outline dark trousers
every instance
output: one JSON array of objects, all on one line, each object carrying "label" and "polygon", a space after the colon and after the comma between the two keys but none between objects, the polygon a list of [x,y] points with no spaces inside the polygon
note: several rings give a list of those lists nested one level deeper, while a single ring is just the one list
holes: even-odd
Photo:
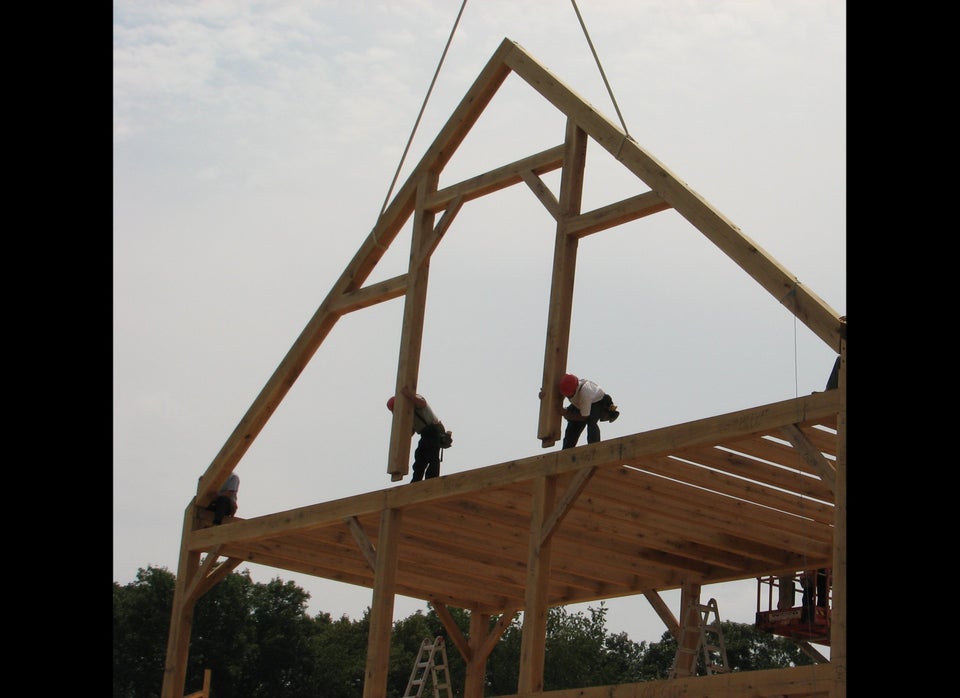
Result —
[{"label": "dark trousers", "polygon": [[419,442],[414,454],[412,482],[428,479],[439,476],[440,472],[440,438],[439,427],[428,426],[421,432]]},{"label": "dark trousers", "polygon": [[835,359],[835,363],[830,374],[824,390],[829,390],[838,388],[840,361],[839,356]]},{"label": "dark trousers", "polygon": [[808,575],[804,574],[801,576],[802,600],[801,622],[809,622],[814,619],[815,607],[815,579]]},{"label": "dark trousers", "polygon": [[[562,450],[575,447],[583,431],[587,429],[587,444],[598,443],[601,439],[599,424],[600,418],[607,415],[609,408],[614,402],[609,394],[605,394],[603,398],[592,404],[589,416],[586,421],[577,421],[567,420],[562,446]],[[571,406],[566,409],[578,410],[576,407]]]},{"label": "dark trousers", "polygon": [[231,515],[235,514],[237,507],[236,503],[228,497],[219,494],[216,499],[206,508],[214,512],[214,525],[220,525],[226,515]]},{"label": "dark trousers", "polygon": [[828,604],[828,576],[826,568],[821,568],[817,570],[816,589],[817,596],[816,601],[817,606],[824,608],[826,608]]}]

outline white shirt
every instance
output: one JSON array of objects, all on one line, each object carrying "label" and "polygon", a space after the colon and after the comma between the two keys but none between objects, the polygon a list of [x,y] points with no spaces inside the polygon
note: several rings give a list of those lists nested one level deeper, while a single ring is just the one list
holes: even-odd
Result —
[{"label": "white shirt", "polygon": [[235,503],[237,502],[237,497],[239,486],[239,477],[234,473],[232,473],[221,487],[218,493],[220,495],[226,496]]},{"label": "white shirt", "polygon": [[577,391],[572,396],[568,398],[571,404],[577,407],[582,416],[587,417],[590,415],[591,405],[604,397],[605,393],[597,384],[592,381],[585,379],[580,379]]},{"label": "white shirt", "polygon": [[[414,416],[413,431],[420,434],[426,426],[441,422],[428,403],[423,408],[417,407],[414,408]],[[418,394],[418,397],[423,397]]]}]

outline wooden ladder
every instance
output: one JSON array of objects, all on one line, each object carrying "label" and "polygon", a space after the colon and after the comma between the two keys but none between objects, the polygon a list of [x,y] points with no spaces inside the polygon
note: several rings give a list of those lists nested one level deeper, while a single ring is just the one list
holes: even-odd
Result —
[{"label": "wooden ladder", "polygon": [[[688,623],[678,639],[678,648],[669,675],[671,679],[687,676],[696,674],[696,663],[693,657],[702,649],[705,669],[708,675],[730,672],[729,668],[716,600],[711,598],[707,604],[696,603],[696,626],[689,622],[693,618],[687,614]],[[683,637],[690,637],[690,633],[699,633],[698,641],[696,649],[686,648],[681,644]],[[688,658],[680,661],[682,655]]]},{"label": "wooden ladder", "polygon": [[[727,673],[729,668],[716,600],[712,597],[708,603],[699,605],[700,623],[700,645],[703,651],[704,662],[707,674],[711,675],[715,673]],[[709,620],[712,614],[713,620]]]},{"label": "wooden ladder", "polygon": [[438,636],[432,639],[428,638],[423,640],[416,660],[413,667],[403,698],[421,698],[424,689],[428,681],[428,677],[432,679],[433,694],[434,698],[440,698],[440,690],[444,691],[447,698],[452,698],[449,678],[447,658],[443,636]]}]

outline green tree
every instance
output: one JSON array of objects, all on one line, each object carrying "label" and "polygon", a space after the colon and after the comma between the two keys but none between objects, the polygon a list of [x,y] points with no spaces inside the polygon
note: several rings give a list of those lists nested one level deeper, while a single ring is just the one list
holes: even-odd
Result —
[{"label": "green tree", "polygon": [[255,631],[252,621],[253,609],[251,600],[254,585],[247,572],[230,574],[198,600],[194,610],[190,649],[186,675],[186,691],[197,690],[202,684],[203,670],[210,669],[217,698],[236,698],[243,695],[256,696],[255,692],[245,692],[255,687],[249,677],[260,664]]},{"label": "green tree", "polygon": [[[588,615],[581,612],[572,614],[562,607],[552,608],[548,610],[544,666],[544,690],[555,690],[641,681],[641,660],[645,645],[630,641],[626,634],[611,635],[606,632],[606,607],[602,601],[599,608],[588,607]],[[487,665],[487,695],[515,694],[518,685],[520,648],[522,640],[522,619],[518,616],[513,621],[492,653]]]},{"label": "green tree", "polygon": [[[315,696],[315,661],[310,651],[315,625],[304,612],[309,594],[290,582],[284,583],[277,578],[266,585],[254,584],[245,572],[229,574],[198,601],[194,609],[190,651],[186,671],[186,691],[198,690],[202,686],[204,670],[211,669],[216,698],[256,698],[281,695],[293,698]],[[135,582],[125,586],[114,584],[113,619],[113,674],[114,698],[153,698],[160,695],[175,582],[175,575],[164,569],[151,567],[138,572]]]},{"label": "green tree", "polygon": [[730,623],[721,622],[728,661],[732,671],[748,671],[808,665],[815,663],[793,641],[757,630],[753,624]]},{"label": "green tree", "polygon": [[292,698],[312,698],[317,694],[314,689],[314,672],[315,662],[309,652],[315,625],[306,612],[309,594],[292,583],[274,579],[264,585],[254,585],[251,589],[251,607],[252,643],[257,649],[253,670],[244,673],[246,686],[255,686],[254,691],[249,688],[242,695],[263,698],[281,696]]},{"label": "green tree", "polygon": [[[729,671],[749,671],[807,665],[814,663],[793,641],[756,630],[754,625],[721,621],[721,626]],[[651,643],[642,660],[642,673],[645,678],[640,680],[659,680],[668,678],[671,672],[678,642],[668,633],[664,632],[659,643]],[[697,675],[706,674],[702,651],[698,654]]]},{"label": "green tree", "polygon": [[[370,609],[356,622],[344,616],[336,620],[324,612],[311,619],[305,609],[310,595],[291,582],[275,579],[266,584],[253,584],[248,572],[231,573],[196,602],[185,688],[188,693],[202,687],[204,669],[212,669],[214,698],[314,698],[362,698],[365,673]],[[561,606],[548,611],[543,688],[553,690],[640,682],[669,678],[677,643],[667,632],[655,643],[633,643],[625,633],[609,634],[606,629],[607,607],[601,602],[599,607],[572,614]],[[157,698],[161,690],[175,577],[163,568],[140,569],[133,584],[113,586],[113,698]],[[386,698],[402,698],[423,639],[444,636],[452,695],[462,696],[466,665],[432,607],[427,613],[419,611],[393,623]],[[728,663],[733,672],[812,664],[812,660],[791,641],[757,631],[751,624],[721,623]],[[523,617],[517,614],[487,660],[485,696],[509,695],[517,692]],[[449,608],[450,613],[463,636],[468,634],[471,618],[466,610]],[[697,673],[704,673],[701,654]]]},{"label": "green tree", "polygon": [[138,571],[134,582],[122,587],[115,582],[113,586],[113,698],[154,698],[160,694],[166,655],[167,640],[174,589],[175,577],[164,569],[150,567]]},{"label": "green tree", "polygon": [[346,615],[335,621],[329,614],[321,613],[313,619],[314,633],[311,638],[308,654],[314,661],[313,675],[316,691],[314,695],[326,698],[356,698],[362,695],[367,649],[369,622],[369,612],[359,621],[351,621]]}]

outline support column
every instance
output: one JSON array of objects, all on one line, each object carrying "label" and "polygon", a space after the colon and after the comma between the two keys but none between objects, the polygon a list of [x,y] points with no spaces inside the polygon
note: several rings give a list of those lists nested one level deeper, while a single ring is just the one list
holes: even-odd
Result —
[{"label": "support column", "polygon": [[838,386],[840,393],[841,405],[837,423],[837,450],[835,492],[834,531],[832,571],[831,648],[830,663],[834,670],[834,682],[831,692],[831,698],[846,698],[847,638],[847,468],[846,446],[847,386],[846,368],[847,356],[846,322],[843,318],[840,346],[840,364]]},{"label": "support column", "polygon": [[488,656],[481,654],[483,642],[489,633],[490,614],[473,611],[470,616],[469,640],[470,656],[466,663],[465,681],[463,698],[483,698],[484,693],[486,662]]},{"label": "support column", "polygon": [[681,587],[680,631],[677,640],[678,646],[674,662],[673,678],[696,676],[697,659],[700,641],[700,596],[701,584],[684,583]]},{"label": "support column", "polygon": [[411,443],[410,436],[413,430],[413,408],[408,401],[399,397],[401,387],[405,385],[416,391],[418,379],[429,275],[429,249],[433,235],[434,214],[424,209],[426,197],[436,191],[438,177],[437,173],[429,173],[418,185],[408,268],[408,278],[401,332],[396,385],[394,394],[397,398],[393,416],[387,466],[392,481],[402,480],[408,474]]},{"label": "support column", "polygon": [[385,509],[381,515],[374,580],[373,600],[371,610],[363,694],[363,698],[382,698],[386,695],[394,605],[396,577],[399,552],[399,544],[402,515],[399,509]]},{"label": "support column", "polygon": [[544,361],[541,387],[542,393],[538,426],[538,436],[544,449],[553,446],[561,437],[562,419],[558,408],[564,399],[559,392],[559,379],[566,370],[578,245],[579,238],[567,233],[567,219],[580,213],[587,143],[586,133],[570,118],[566,127],[564,161],[561,176],[561,187],[559,199],[559,212],[556,228],[552,278],[548,312]]},{"label": "support column", "polygon": [[161,690],[161,698],[182,698],[185,690],[186,672],[192,628],[193,615],[196,599],[188,596],[187,591],[188,585],[198,574],[200,566],[200,552],[189,552],[186,541],[198,523],[195,499],[191,499],[185,511],[182,531],[180,555],[176,577],[163,679]]},{"label": "support column", "polygon": [[531,511],[530,534],[528,553],[525,600],[518,683],[518,694],[538,693],[543,690],[543,678],[548,607],[548,590],[550,574],[550,559],[551,543],[549,538],[542,545],[544,526],[551,512],[556,493],[556,476],[538,477],[533,484],[533,501]]}]

